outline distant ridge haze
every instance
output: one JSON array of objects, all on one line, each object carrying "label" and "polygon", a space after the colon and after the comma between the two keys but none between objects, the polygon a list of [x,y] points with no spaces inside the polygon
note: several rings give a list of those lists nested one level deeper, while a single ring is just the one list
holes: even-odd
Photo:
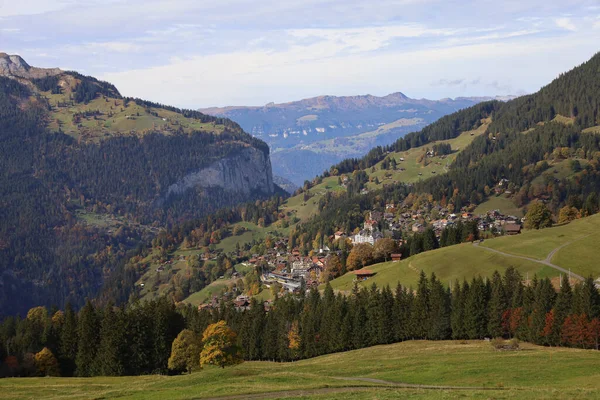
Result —
[{"label": "distant ridge haze", "polygon": [[199,111],[209,115],[229,118],[236,122],[247,132],[262,139],[271,147],[272,161],[274,174],[289,180],[299,186],[307,179],[321,173],[331,165],[345,158],[362,156],[373,147],[392,143],[407,133],[418,130],[443,116],[484,101],[495,100],[506,101],[516,96],[460,97],[435,100],[410,98],[401,92],[395,92],[384,96],[363,95],[349,96],[337,96],[325,95],[277,104],[269,103],[263,106],[236,106],[204,108]]}]

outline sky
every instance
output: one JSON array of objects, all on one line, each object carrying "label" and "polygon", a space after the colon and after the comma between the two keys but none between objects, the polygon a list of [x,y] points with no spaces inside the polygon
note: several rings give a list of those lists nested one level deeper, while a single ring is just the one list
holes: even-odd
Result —
[{"label": "sky", "polygon": [[263,105],[270,102],[285,102],[321,95],[383,95],[400,91],[410,97],[436,99],[461,96],[516,95],[534,92],[560,74],[587,60],[600,50],[600,0],[479,0],[475,1],[431,0],[129,0],[0,0],[0,52],[21,55],[30,65],[74,70],[114,83],[122,94],[186,108],[234,105]]}]

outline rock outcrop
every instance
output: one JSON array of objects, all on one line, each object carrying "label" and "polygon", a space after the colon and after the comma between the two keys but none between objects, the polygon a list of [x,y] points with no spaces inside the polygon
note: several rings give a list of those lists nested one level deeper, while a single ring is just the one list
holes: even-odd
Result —
[{"label": "rock outcrop", "polygon": [[269,155],[262,151],[253,147],[247,147],[235,154],[216,161],[210,165],[186,176],[168,188],[167,197],[172,194],[180,194],[187,190],[195,187],[216,188],[247,194],[256,193],[271,194],[275,192]]},{"label": "rock outcrop", "polygon": [[32,67],[18,55],[10,55],[0,52],[0,76],[12,78],[37,79],[60,74],[60,73],[64,72],[58,68],[42,68]]}]

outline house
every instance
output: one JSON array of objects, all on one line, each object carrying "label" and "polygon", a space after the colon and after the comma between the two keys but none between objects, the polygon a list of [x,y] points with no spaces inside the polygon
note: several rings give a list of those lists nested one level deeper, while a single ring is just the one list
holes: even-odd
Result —
[{"label": "house", "polygon": [[391,254],[391,257],[393,262],[397,262],[401,260],[402,255],[398,253],[394,253],[396,254]]},{"label": "house", "polygon": [[373,245],[379,240],[383,238],[382,232],[376,231],[362,230],[357,234],[352,237],[353,244],[366,243]]},{"label": "house", "polygon": [[509,235],[513,235],[520,234],[521,232],[521,227],[519,224],[513,223],[506,223],[503,228],[504,228],[505,233]]},{"label": "house", "polygon": [[417,233],[422,233],[425,231],[425,227],[421,224],[420,223],[416,223],[411,227],[412,232]]},{"label": "house", "polygon": [[346,238],[347,236],[345,232],[340,230],[336,232],[335,231],[334,238],[336,240],[343,238]]},{"label": "house", "polygon": [[356,276],[356,280],[363,281],[364,281],[375,275],[375,273],[370,270],[365,269],[361,269],[353,272]]},{"label": "house", "polygon": [[383,213],[378,211],[370,211],[369,215],[370,217],[369,219],[377,222],[381,221],[383,216]]}]

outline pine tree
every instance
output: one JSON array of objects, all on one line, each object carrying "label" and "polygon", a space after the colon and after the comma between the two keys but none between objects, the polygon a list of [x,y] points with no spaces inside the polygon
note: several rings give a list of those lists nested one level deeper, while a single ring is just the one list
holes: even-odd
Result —
[{"label": "pine tree", "polygon": [[474,278],[470,286],[468,295],[465,301],[465,330],[466,334],[469,339],[481,339],[485,337],[487,333],[487,324],[488,308],[486,298],[486,291],[485,284],[480,276],[479,278]]},{"label": "pine tree", "polygon": [[451,335],[451,296],[444,288],[441,282],[436,278],[435,274],[432,273],[430,280],[430,304],[429,329],[428,338],[431,340],[443,340],[449,338]]},{"label": "pine tree", "polygon": [[535,288],[533,308],[531,316],[530,336],[530,340],[535,343],[543,343],[543,331],[546,324],[546,315],[551,310],[554,303],[555,292],[549,279],[545,278],[540,281]]},{"label": "pine tree", "polygon": [[469,289],[468,283],[465,281],[461,288],[461,286],[458,280],[457,280],[453,288],[452,297],[451,326],[453,339],[462,339],[466,338],[466,334],[464,324],[465,300],[468,295]]},{"label": "pine tree", "polygon": [[430,329],[430,296],[429,283],[425,273],[421,271],[416,295],[411,312],[410,324],[411,330],[411,337],[418,339],[426,339]]},{"label": "pine tree", "polygon": [[503,283],[500,274],[496,271],[495,271],[492,278],[491,287],[491,293],[489,305],[489,314],[487,330],[490,336],[495,338],[503,336],[502,317],[504,312],[508,307]]},{"label": "pine tree", "polygon": [[64,322],[60,336],[60,341],[59,362],[61,369],[61,376],[73,376],[75,372],[75,361],[78,351],[78,325],[77,316],[70,302],[66,304],[65,311]]},{"label": "pine tree", "polygon": [[78,376],[93,376],[95,361],[99,339],[99,328],[98,317],[95,309],[89,300],[88,300],[80,312],[78,324],[78,350],[76,358],[76,372]]},{"label": "pine tree", "polygon": [[550,333],[546,338],[548,345],[559,346],[561,342],[561,333],[562,327],[567,316],[571,314],[572,308],[572,291],[568,276],[565,274],[561,282],[561,286],[553,309],[553,322]]},{"label": "pine tree", "polygon": [[109,303],[103,313],[103,317],[100,326],[100,342],[98,352],[95,360],[96,364],[95,371],[99,374],[105,376],[119,376],[124,374],[125,368],[123,356],[127,342],[125,327],[121,310],[115,311],[111,302]]}]

